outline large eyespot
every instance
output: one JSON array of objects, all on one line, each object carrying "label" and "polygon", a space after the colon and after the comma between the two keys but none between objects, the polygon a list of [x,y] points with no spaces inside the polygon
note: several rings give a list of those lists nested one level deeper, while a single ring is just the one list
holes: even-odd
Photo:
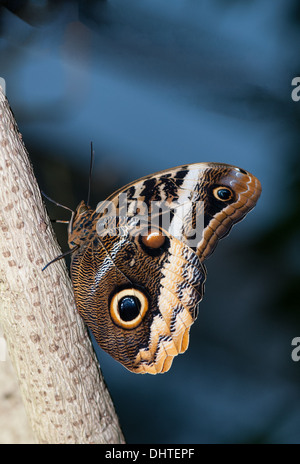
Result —
[{"label": "large eyespot", "polygon": [[213,195],[219,200],[225,202],[231,200],[233,197],[233,193],[231,189],[227,187],[221,186],[220,186],[213,189]]},{"label": "large eyespot", "polygon": [[148,309],[148,300],[144,293],[137,289],[133,288],[124,289],[116,293],[113,297],[110,304],[110,310],[111,316],[114,322],[119,326],[126,329],[131,329],[136,327],[140,324],[144,317]]}]

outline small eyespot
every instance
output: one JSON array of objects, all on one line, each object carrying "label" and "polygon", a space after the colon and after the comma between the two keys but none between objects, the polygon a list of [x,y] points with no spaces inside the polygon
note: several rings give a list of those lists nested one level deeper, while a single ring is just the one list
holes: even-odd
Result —
[{"label": "small eyespot", "polygon": [[116,293],[113,297],[110,304],[110,313],[113,321],[119,326],[126,329],[131,329],[136,327],[140,324],[144,317],[148,309],[148,300],[144,293],[134,288],[130,288],[128,289],[124,289]]},{"label": "small eyespot", "polygon": [[249,174],[247,172],[247,171],[244,170],[240,168],[236,167],[235,169],[245,175]]},{"label": "small eyespot", "polygon": [[149,248],[153,249],[157,249],[163,246],[165,242],[166,238],[162,233],[158,231],[154,231],[145,236],[142,236],[141,240],[144,245]]},{"label": "small eyespot", "polygon": [[233,193],[231,189],[227,187],[220,186],[215,188],[214,187],[213,194],[218,200],[225,202],[231,200],[233,197]]}]

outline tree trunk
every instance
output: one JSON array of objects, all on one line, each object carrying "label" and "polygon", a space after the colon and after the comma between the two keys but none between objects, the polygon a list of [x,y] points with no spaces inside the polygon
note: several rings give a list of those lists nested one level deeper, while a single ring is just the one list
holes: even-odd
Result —
[{"label": "tree trunk", "polygon": [[110,395],[105,385],[86,329],[75,307],[72,286],[63,260],[54,263],[42,273],[42,267],[61,253],[52,230],[28,156],[9,105],[0,87],[0,322],[7,344],[9,355],[17,374],[26,411],[38,443],[125,443]]}]

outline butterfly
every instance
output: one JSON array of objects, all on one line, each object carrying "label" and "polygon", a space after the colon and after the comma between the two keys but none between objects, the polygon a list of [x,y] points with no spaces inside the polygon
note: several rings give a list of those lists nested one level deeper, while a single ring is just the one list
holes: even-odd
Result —
[{"label": "butterfly", "polygon": [[219,240],[228,234],[232,226],[243,218],[255,205],[261,193],[261,186],[258,179],[245,170],[226,164],[208,162],[180,166],[148,175],[121,188],[94,209],[82,201],[72,215],[68,230],[68,242],[72,258],[70,269],[77,309],[99,345],[126,368],[135,373],[163,373],[169,370],[175,356],[186,351],[188,347],[190,327],[197,318],[199,304],[203,297],[206,272],[204,261],[214,250]]}]

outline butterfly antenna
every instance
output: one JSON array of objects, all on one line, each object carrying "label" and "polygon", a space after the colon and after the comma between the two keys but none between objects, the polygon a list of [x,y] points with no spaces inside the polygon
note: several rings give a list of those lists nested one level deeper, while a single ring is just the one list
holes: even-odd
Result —
[{"label": "butterfly antenna", "polygon": [[90,199],[91,187],[92,173],[94,161],[94,155],[93,142],[91,142],[91,150],[90,161],[89,176],[88,191],[87,202],[87,206],[89,206]]},{"label": "butterfly antenna", "polygon": [[73,210],[68,207],[57,202],[48,196],[42,191],[41,190],[42,195],[51,202],[55,204],[55,205],[63,208],[69,211],[74,214],[75,214]]}]

